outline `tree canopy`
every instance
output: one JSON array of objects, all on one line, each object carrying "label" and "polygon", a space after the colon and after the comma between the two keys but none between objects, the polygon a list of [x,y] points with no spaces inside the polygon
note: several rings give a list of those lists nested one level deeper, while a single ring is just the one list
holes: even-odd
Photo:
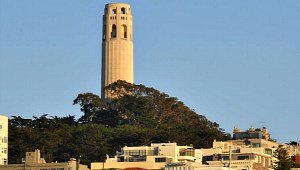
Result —
[{"label": "tree canopy", "polygon": [[[274,169],[277,170],[287,170],[293,168],[300,168],[300,164],[293,161],[289,155],[289,153],[287,149],[282,145],[280,145],[276,150],[274,157],[278,159],[276,160],[278,161],[274,162]],[[295,144],[294,141],[291,141],[290,144]]]},{"label": "tree canopy", "polygon": [[149,145],[150,143],[161,142],[176,142],[180,145],[188,145],[192,144],[196,148],[202,148],[211,147],[213,139],[222,140],[227,140],[231,136],[223,131],[216,122],[209,121],[205,116],[197,114],[176,98],[170,96],[155,89],[140,85],[131,84],[124,81],[118,81],[104,88],[114,97],[108,102],[102,105],[99,96],[91,93],[87,93],[79,94],[72,104],[80,106],[83,115],[77,120],[71,115],[63,117],[44,115],[30,119],[26,119],[19,117],[13,117],[9,121],[9,163],[19,163],[26,152],[36,149],[41,149],[46,161],[67,161],[71,158],[81,156],[81,162],[88,164],[94,161],[103,161],[106,154],[112,155],[123,146],[130,146]]}]

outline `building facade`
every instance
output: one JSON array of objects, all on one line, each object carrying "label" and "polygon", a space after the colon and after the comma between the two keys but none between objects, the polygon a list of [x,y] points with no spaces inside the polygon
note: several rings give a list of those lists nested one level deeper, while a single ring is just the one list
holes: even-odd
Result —
[{"label": "building facade", "polygon": [[47,163],[41,156],[40,150],[37,149],[33,152],[26,152],[26,154],[25,158],[22,158],[22,164],[14,164],[4,165],[0,165],[0,170],[89,170],[89,169],[86,165],[82,165],[77,162],[76,159],[72,158],[70,161],[61,163],[56,163],[58,162],[52,163]]},{"label": "building facade", "polygon": [[[273,163],[278,160],[275,157],[275,152],[279,144],[271,140],[266,140],[271,136],[267,133],[267,129],[264,128],[264,132],[262,133],[257,129],[255,133],[252,129],[243,132],[239,131],[240,137],[227,141],[218,141],[214,140],[212,148],[204,149],[195,149],[191,146],[179,146],[175,143],[153,143],[149,146],[124,147],[112,158],[108,156],[105,162],[95,162],[91,164],[91,169],[95,170],[115,168],[116,169],[149,169],[156,170],[160,169],[171,170],[224,170],[228,169],[233,170],[267,170],[272,169]],[[234,132],[237,132],[235,128]]]},{"label": "building facade", "polygon": [[8,117],[1,115],[0,116],[0,165],[6,165],[8,162]]},{"label": "building facade", "polygon": [[233,138],[234,140],[245,139],[261,139],[270,140],[270,134],[268,132],[266,127],[261,128],[257,128],[255,129],[252,127],[245,131],[242,131],[238,128],[234,128],[233,133]]},{"label": "building facade", "polygon": [[[229,168],[227,165],[227,167],[223,164],[219,164],[215,162],[209,165],[202,164],[202,160],[203,152],[199,149],[195,149],[191,146],[178,146],[177,143],[153,143],[149,146],[124,147],[112,158],[107,155],[107,158],[105,162],[97,162],[91,163],[91,170],[113,169],[136,170],[141,170],[145,169],[150,170],[159,170],[163,169],[168,170],[229,170],[227,169],[236,170],[242,170],[233,167]],[[244,164],[238,167],[248,168],[245,164],[249,165],[249,169],[246,170],[252,170],[251,166],[253,161],[249,163],[248,161],[239,162]]]},{"label": "building facade", "polygon": [[270,135],[265,127],[261,128],[256,128],[258,129],[250,128],[246,131],[242,131],[237,128],[234,128],[233,133],[233,140],[223,141],[213,141],[213,147],[209,149],[201,149],[203,156],[203,164],[212,165],[217,165],[230,166],[239,170],[247,169],[260,170],[267,170],[273,167],[273,164],[276,159],[274,156],[275,152],[279,145],[279,144],[275,142],[270,139]]},{"label": "building facade", "polygon": [[175,143],[152,143],[151,146],[124,147],[120,150],[122,151],[117,153],[112,159],[108,155],[105,162],[95,162],[91,164],[91,169],[96,170],[113,168],[120,169],[136,168],[149,169],[160,169],[164,168],[167,163],[184,162],[201,162],[201,159],[196,157],[197,154],[194,149],[190,146],[179,146]]},{"label": "building facade", "polygon": [[109,93],[103,89],[104,87],[119,80],[124,80],[130,83],[134,83],[133,62],[133,45],[132,22],[132,18],[130,5],[121,3],[114,3],[110,4],[106,4],[103,17],[103,23],[102,46],[102,67],[101,90],[101,97],[103,102],[106,99],[111,97]]}]

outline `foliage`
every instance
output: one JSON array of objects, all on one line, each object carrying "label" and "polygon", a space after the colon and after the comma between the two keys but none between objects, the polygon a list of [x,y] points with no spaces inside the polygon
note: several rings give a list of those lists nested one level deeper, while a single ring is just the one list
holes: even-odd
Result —
[{"label": "foliage", "polygon": [[99,96],[96,95],[91,93],[82,93],[84,94],[79,94],[77,98],[73,101],[73,105],[78,104],[80,105],[82,113],[83,111],[84,113],[84,114],[79,120],[79,122],[83,122],[81,123],[92,121],[95,116],[95,113],[100,110],[101,106],[101,104]]},{"label": "foliage", "polygon": [[197,114],[186,106],[176,98],[170,96],[155,89],[140,85],[131,84],[123,81],[118,81],[105,88],[114,96],[108,103],[102,105],[99,96],[91,93],[87,93],[79,94],[73,103],[79,105],[83,114],[77,121],[74,116],[58,117],[52,117],[45,115],[31,119],[26,119],[19,117],[13,117],[9,121],[9,163],[20,163],[22,157],[24,157],[26,151],[33,151],[39,148],[47,162],[57,161],[62,162],[81,156],[81,162],[85,164],[96,161],[104,161],[106,154],[114,155],[116,150],[120,150],[121,147],[128,146],[148,145],[157,142],[176,142],[180,145],[188,145],[193,144],[194,147],[199,148],[211,147],[213,139],[222,140],[230,139],[229,135],[223,132],[217,123],[207,120],[205,116]]},{"label": "foliage", "polygon": [[279,146],[276,150],[275,154],[275,158],[276,158],[279,160],[275,162],[275,166],[274,169],[277,170],[286,170],[291,168],[292,166],[293,168],[293,162],[289,156],[287,149],[282,146]]}]

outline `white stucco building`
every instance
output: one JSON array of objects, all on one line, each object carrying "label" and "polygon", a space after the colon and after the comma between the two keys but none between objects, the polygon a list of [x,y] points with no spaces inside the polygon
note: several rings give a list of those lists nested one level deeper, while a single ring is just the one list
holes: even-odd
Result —
[{"label": "white stucco building", "polygon": [[56,162],[48,163],[41,157],[41,153],[39,149],[34,150],[36,151],[30,152],[26,152],[25,158],[22,158],[22,163],[20,164],[14,164],[4,165],[0,165],[0,170],[89,170],[89,168],[85,165],[79,164],[79,162],[75,160],[77,159],[72,158],[67,162],[58,163]]},{"label": "white stucco building", "polygon": [[137,170],[139,169],[158,170],[162,169],[169,170],[226,170],[229,168],[222,165],[202,165],[202,158],[203,152],[199,149],[195,149],[191,146],[178,146],[177,143],[153,143],[149,146],[124,147],[112,158],[107,155],[107,158],[105,162],[97,162],[91,163],[91,170],[97,170],[114,168],[115,169]]},{"label": "white stucco building", "polygon": [[6,116],[0,115],[0,165],[6,165],[8,162],[8,117]]},{"label": "white stucco building", "polygon": [[233,136],[233,140],[223,141],[214,141],[212,148],[206,149],[199,149],[202,151],[203,155],[202,159],[204,164],[212,165],[213,166],[217,165],[230,166],[239,170],[245,170],[243,169],[252,170],[267,170],[272,168],[273,164],[276,159],[274,156],[275,150],[278,148],[279,144],[271,140],[270,139],[270,134],[267,133],[267,129],[265,127],[261,128],[256,128],[258,129],[250,128],[246,131],[242,131],[234,127]]},{"label": "white stucco building", "polygon": [[151,146],[123,147],[120,152],[117,152],[117,155],[112,158],[108,156],[104,163],[100,162],[96,162],[91,164],[91,169],[94,170],[114,168],[121,169],[131,168],[154,169],[160,169],[165,167],[166,163],[183,162],[201,162],[201,159],[195,156],[195,150],[190,146],[179,146],[175,143],[152,143]]},{"label": "white stucco building", "polygon": [[258,129],[253,132],[252,128],[248,131],[243,132],[239,131],[237,136],[235,133],[236,138],[228,141],[218,141],[214,140],[212,148],[202,149],[195,149],[191,146],[178,146],[177,143],[153,143],[149,146],[123,147],[119,153],[118,151],[114,157],[110,157],[107,155],[105,162],[95,162],[91,164],[91,169],[94,170],[108,169],[110,168],[131,170],[148,169],[157,170],[161,169],[170,170],[228,170],[226,169],[235,170],[268,170],[273,168],[273,162],[277,160],[274,156],[275,151],[278,146],[278,143],[264,138],[264,134],[267,138],[271,135],[265,135],[267,131],[264,127],[263,132]]}]

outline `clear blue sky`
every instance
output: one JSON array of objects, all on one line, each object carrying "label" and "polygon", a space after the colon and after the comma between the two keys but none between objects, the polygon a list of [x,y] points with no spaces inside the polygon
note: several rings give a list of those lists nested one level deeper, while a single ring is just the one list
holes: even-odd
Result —
[{"label": "clear blue sky", "polygon": [[[257,127],[265,126],[269,129],[271,136],[281,142],[287,142],[300,139],[300,1],[296,0],[268,0],[264,1],[258,0],[245,1],[235,0],[230,1],[218,0],[189,0],[157,0],[137,1],[121,1],[131,4],[133,14],[134,34],[135,83],[153,87],[183,101],[187,106],[211,120],[219,123],[222,128],[231,133],[234,127],[238,127],[244,130],[252,126]],[[78,106],[73,106],[72,102],[79,93],[88,92],[100,94],[101,47],[102,19],[104,4],[115,1],[97,0],[0,0],[0,113],[9,116],[16,116],[29,117],[45,114],[64,116],[70,114],[78,117],[82,115]]]}]

